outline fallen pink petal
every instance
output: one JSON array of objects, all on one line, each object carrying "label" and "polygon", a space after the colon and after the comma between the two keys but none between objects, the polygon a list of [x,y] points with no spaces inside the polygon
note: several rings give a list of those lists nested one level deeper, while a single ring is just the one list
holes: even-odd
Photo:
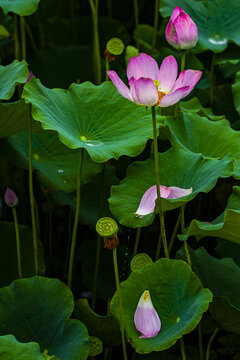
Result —
[{"label": "fallen pink petal", "polygon": [[143,293],[139,300],[135,313],[134,317],[134,321],[136,329],[142,334],[139,338],[151,338],[156,336],[159,332],[161,328],[161,322],[159,317],[156,311],[153,306],[150,295],[150,292],[147,290],[143,292]]},{"label": "fallen pink petal", "polygon": [[193,89],[201,77],[202,73],[201,71],[191,69],[181,72],[177,79],[178,67],[176,59],[172,55],[165,57],[159,69],[158,63],[150,56],[144,53],[140,53],[137,57],[131,57],[127,69],[127,75],[129,83],[129,87],[127,87],[114,70],[107,71],[109,77],[121,95],[131,101],[139,105],[165,107],[173,105],[189,94]]},{"label": "fallen pink petal", "polygon": [[[138,208],[136,212],[135,211],[135,215],[140,217],[148,215],[154,212],[155,206],[155,202],[157,198],[157,192],[156,185],[154,185],[148,189],[144,194],[141,200]],[[162,198],[171,199],[178,199],[186,196],[192,193],[192,188],[188,189],[184,189],[177,187],[169,187],[160,185],[160,194]]]},{"label": "fallen pink petal", "polygon": [[187,50],[193,48],[196,44],[198,40],[198,31],[197,27],[195,23],[191,18],[184,10],[177,6],[174,10],[167,25],[165,32],[166,40],[175,48],[179,50]]}]

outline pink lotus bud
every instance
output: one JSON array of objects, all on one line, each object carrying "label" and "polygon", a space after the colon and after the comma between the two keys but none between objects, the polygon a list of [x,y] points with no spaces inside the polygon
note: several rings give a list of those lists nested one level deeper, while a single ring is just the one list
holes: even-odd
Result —
[{"label": "pink lotus bud", "polygon": [[15,193],[11,189],[7,187],[4,197],[5,201],[7,205],[8,206],[12,208],[13,207],[17,206],[18,202],[18,199]]},{"label": "pink lotus bud", "polygon": [[165,33],[166,39],[174,48],[183,50],[187,50],[193,48],[196,44],[198,40],[198,31],[197,27],[195,23],[187,13],[179,7],[175,7],[173,12],[167,25]]},{"label": "pink lotus bud", "polygon": [[161,322],[159,317],[156,311],[153,306],[150,295],[150,292],[146,290],[142,295],[139,300],[136,311],[135,310],[134,321],[135,325],[138,331],[143,335],[138,338],[148,338],[155,337],[159,332],[161,328]]}]

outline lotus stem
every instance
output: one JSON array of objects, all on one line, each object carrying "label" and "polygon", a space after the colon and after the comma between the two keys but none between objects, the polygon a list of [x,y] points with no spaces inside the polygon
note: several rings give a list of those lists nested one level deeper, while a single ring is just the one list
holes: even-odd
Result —
[{"label": "lotus stem", "polygon": [[36,217],[34,205],[33,181],[33,177],[32,156],[32,125],[31,106],[30,108],[30,114],[28,124],[28,130],[29,150],[29,184],[30,204],[31,215],[32,225],[33,241],[34,253],[35,271],[35,275],[38,275],[39,268],[38,261],[38,243],[37,236]]},{"label": "lotus stem", "polygon": [[18,18],[16,14],[13,14],[13,18],[14,34],[14,54],[16,59],[19,60],[20,60],[20,47],[19,43],[18,28]]},{"label": "lotus stem", "polygon": [[83,161],[84,149],[80,147],[80,153],[78,169],[77,176],[77,193],[76,206],[74,224],[73,228],[71,244],[70,257],[69,263],[68,278],[68,285],[70,289],[72,285],[72,283],[73,267],[74,263],[75,252],[76,244],[77,231],[79,218],[80,211],[80,207],[81,187],[81,177]]},{"label": "lotus stem", "polygon": [[116,286],[118,298],[119,311],[120,315],[120,327],[122,343],[123,355],[124,360],[128,360],[127,353],[125,336],[124,329],[124,321],[122,303],[120,289],[119,275],[118,271],[117,256],[117,251],[115,247],[113,250],[113,259],[115,278]]},{"label": "lotus stem", "polygon": [[139,50],[139,33],[138,35],[139,27],[139,17],[138,4],[138,0],[134,0],[134,8],[135,22],[135,26],[136,42],[136,46]]},{"label": "lotus stem", "polygon": [[95,268],[94,272],[93,289],[92,305],[92,309],[95,310],[96,301],[97,283],[98,279],[99,265],[100,261],[101,245],[101,239],[99,235],[97,237],[97,247],[96,251]]},{"label": "lotus stem", "polygon": [[159,236],[157,248],[155,260],[157,261],[159,259],[161,250],[162,242],[162,235],[160,230],[159,235]]},{"label": "lotus stem", "polygon": [[170,254],[172,249],[177,235],[178,229],[180,225],[181,219],[181,210],[180,208],[180,212],[177,219],[172,235],[170,240],[169,247],[169,254]]},{"label": "lotus stem", "polygon": [[91,8],[93,23],[93,57],[94,77],[96,85],[101,83],[101,66],[100,47],[99,42],[98,23],[98,8],[99,0],[95,0],[95,4],[93,0],[89,0],[89,3]]},{"label": "lotus stem", "polygon": [[154,19],[154,25],[152,41],[152,49],[153,51],[156,45],[157,33],[158,26],[159,12],[159,0],[155,0],[155,4]]},{"label": "lotus stem", "polygon": [[[187,240],[184,240],[184,248],[188,264],[192,269],[192,267],[191,259],[187,244]],[[182,234],[184,234],[185,228],[184,210],[184,205],[182,206],[181,207],[181,228]]]},{"label": "lotus stem", "polygon": [[181,352],[182,360],[186,360],[185,348],[184,343],[183,336],[180,340],[180,344]]},{"label": "lotus stem", "polygon": [[219,331],[219,327],[216,327],[216,328],[213,333],[208,343],[206,353],[206,360],[209,360],[210,359],[210,355],[211,345],[216,336]]},{"label": "lotus stem", "polygon": [[106,58],[105,62],[106,60],[105,64],[106,68],[106,81],[109,81],[108,73],[107,72],[110,68],[109,60]]},{"label": "lotus stem", "polygon": [[156,116],[155,112],[155,108],[153,105],[152,110],[152,117],[153,127],[154,147],[154,151],[155,171],[155,176],[157,192],[157,210],[159,214],[160,221],[161,237],[162,238],[165,255],[166,258],[169,258],[169,253],[167,243],[165,227],[164,222],[164,218],[163,214],[162,207],[160,192],[160,187],[159,168],[158,147],[157,135]]},{"label": "lotus stem", "polygon": [[186,51],[184,50],[182,50],[181,61],[181,72],[184,71],[185,67],[186,53]]},{"label": "lotus stem", "polygon": [[17,215],[16,208],[14,207],[12,207],[13,216],[14,218],[14,222],[16,238],[17,257],[18,265],[18,273],[20,280],[23,277],[22,274],[21,255],[20,240],[19,232],[19,229]]},{"label": "lotus stem", "polygon": [[22,59],[26,59],[26,39],[25,24],[25,20],[23,16],[20,16],[20,22],[21,38],[21,43],[22,55]]},{"label": "lotus stem", "polygon": [[134,247],[132,257],[133,259],[135,255],[136,255],[138,251],[139,244],[141,233],[141,227],[138,227],[136,233],[136,235]]}]

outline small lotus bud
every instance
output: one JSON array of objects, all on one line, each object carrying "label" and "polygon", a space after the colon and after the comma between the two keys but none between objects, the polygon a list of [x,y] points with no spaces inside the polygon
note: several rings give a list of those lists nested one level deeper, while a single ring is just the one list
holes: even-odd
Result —
[{"label": "small lotus bud", "polygon": [[167,25],[165,33],[166,39],[174,48],[183,50],[187,50],[193,48],[196,44],[198,40],[198,31],[197,27],[195,23],[187,13],[179,7],[177,6],[174,10]]},{"label": "small lotus bud", "polygon": [[11,189],[7,187],[4,197],[5,201],[7,205],[7,206],[11,207],[15,207],[18,203],[18,198],[15,193]]},{"label": "small lotus bud", "polygon": [[148,338],[155,337],[159,332],[161,328],[161,322],[159,317],[156,311],[153,306],[150,295],[150,292],[146,290],[142,295],[139,300],[136,311],[135,310],[134,321],[137,330],[143,335],[139,337],[142,338]]}]

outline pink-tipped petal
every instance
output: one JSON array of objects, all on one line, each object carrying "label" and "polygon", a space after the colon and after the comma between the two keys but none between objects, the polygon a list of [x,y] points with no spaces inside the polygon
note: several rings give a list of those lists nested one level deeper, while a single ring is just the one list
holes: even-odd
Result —
[{"label": "pink-tipped petal", "polygon": [[177,77],[178,71],[178,67],[176,59],[171,55],[167,57],[162,61],[162,62],[159,73],[159,82],[160,80],[159,90],[169,92],[173,87],[175,83]]},{"label": "pink-tipped petal", "polygon": [[150,295],[149,291],[144,291],[144,292],[140,298],[135,312],[134,318],[134,322],[137,330],[143,335],[138,338],[151,338],[157,335],[159,332],[161,328],[161,322],[159,317],[156,311],[153,306]]},{"label": "pink-tipped petal", "polygon": [[[140,216],[145,216],[150,214],[154,212],[155,206],[155,202],[157,198],[157,190],[156,185],[154,185],[148,189],[144,194],[141,200],[138,208],[135,214],[135,215]],[[170,189],[168,187],[160,185],[160,193],[161,197],[165,198],[169,198],[168,197],[170,193]]]},{"label": "pink-tipped petal", "polygon": [[184,189],[177,187],[169,187],[170,191],[170,193],[168,197],[170,199],[176,199],[187,196],[188,195],[192,193],[192,188],[188,189]]},{"label": "pink-tipped petal", "polygon": [[172,92],[164,96],[160,102],[159,107],[167,107],[173,105],[179,101],[182,98],[188,95],[189,91],[189,87],[187,86],[179,88]]},{"label": "pink-tipped petal", "polygon": [[172,13],[171,17],[170,18],[170,19],[173,23],[177,17],[183,12],[184,12],[180,7],[176,6]]},{"label": "pink-tipped petal", "polygon": [[130,92],[133,100],[136,104],[141,105],[141,104],[137,96],[136,91],[135,85],[136,81],[134,77],[133,77],[129,80]]},{"label": "pink-tipped petal", "polygon": [[189,91],[190,93],[200,79],[202,75],[202,72],[198,70],[195,70],[189,69],[180,73],[179,77],[176,82],[174,88],[175,89],[179,88],[180,87],[188,86],[189,87]]},{"label": "pink-tipped petal", "polygon": [[133,101],[130,91],[130,90],[123,82],[116,73],[116,72],[112,70],[108,70],[107,73],[109,77],[117,89],[120,94],[124,97],[131,101]]},{"label": "pink-tipped petal", "polygon": [[146,54],[142,53],[141,53],[136,57],[131,57],[127,68],[127,76],[130,81],[131,76],[132,78],[133,76],[136,80],[142,77],[147,78],[154,79],[156,80],[158,76],[159,70],[159,68],[157,62],[150,56]]},{"label": "pink-tipped petal", "polygon": [[196,44],[198,40],[198,30],[196,25],[192,19],[184,12],[178,16],[174,22],[174,26],[177,34],[179,47],[182,49],[187,50],[193,48]]},{"label": "pink-tipped petal", "polygon": [[166,39],[170,45],[171,45],[175,48],[178,49],[180,48],[178,44],[178,38],[177,33],[175,27],[173,23],[170,18],[165,30],[165,35]]},{"label": "pink-tipped petal", "polygon": [[158,92],[153,80],[146,78],[141,78],[135,81],[135,88],[137,97],[142,105],[150,106],[154,106],[157,103],[158,99]]}]

